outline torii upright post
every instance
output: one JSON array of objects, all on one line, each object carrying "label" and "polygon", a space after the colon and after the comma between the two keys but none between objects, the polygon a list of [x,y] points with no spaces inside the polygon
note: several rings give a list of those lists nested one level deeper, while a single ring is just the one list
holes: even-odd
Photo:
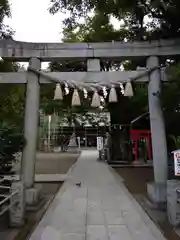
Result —
[{"label": "torii upright post", "polygon": [[[149,106],[150,118],[151,131],[152,141],[153,159],[154,175],[154,179],[155,183],[148,184],[148,192],[151,199],[152,200],[157,203],[162,203],[166,202],[166,193],[167,171],[167,149],[166,136],[164,120],[163,113],[161,106],[160,100],[161,88],[161,79],[160,70],[158,69],[150,73],[148,91]],[[150,56],[147,61],[147,67],[150,68],[159,67],[159,59],[155,56]]]},{"label": "torii upright post", "polygon": [[[21,173],[21,178],[25,186],[26,190],[26,202],[31,205],[35,204],[34,203],[37,199],[37,191],[33,188],[34,186],[35,164],[36,157],[37,137],[38,130],[39,112],[39,106],[40,88],[37,75],[31,72],[28,72],[27,75],[26,97],[25,112],[24,134],[25,136],[26,144],[23,150],[22,158]],[[29,66],[35,69],[40,69],[41,65],[40,59],[36,58],[31,58],[29,64]]]}]

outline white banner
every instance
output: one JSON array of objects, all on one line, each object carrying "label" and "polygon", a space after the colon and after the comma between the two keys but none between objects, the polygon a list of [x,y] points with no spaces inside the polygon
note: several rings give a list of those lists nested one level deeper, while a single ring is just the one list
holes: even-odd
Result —
[{"label": "white banner", "polygon": [[103,149],[103,137],[97,137],[97,150],[99,151]]},{"label": "white banner", "polygon": [[174,154],[174,172],[175,176],[180,176],[180,149],[179,151],[175,151]]}]

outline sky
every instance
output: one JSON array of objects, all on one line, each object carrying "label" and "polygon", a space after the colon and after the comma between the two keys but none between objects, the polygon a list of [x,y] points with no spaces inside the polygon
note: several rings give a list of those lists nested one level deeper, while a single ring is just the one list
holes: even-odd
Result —
[{"label": "sky", "polygon": [[[50,0],[9,0],[11,7],[11,18],[5,18],[4,23],[10,26],[15,32],[14,37],[13,35],[14,40],[20,41],[33,42],[60,42],[62,37],[61,29],[62,27],[62,22],[65,16],[60,12],[53,15],[49,13],[48,9],[50,5]],[[42,69],[46,69],[49,63],[42,63]],[[20,63],[25,67],[27,67],[29,63]]]},{"label": "sky", "polygon": [[48,11],[50,0],[10,0],[11,6],[11,13],[12,17],[5,20],[5,24],[7,24],[15,31],[14,40],[33,42],[59,42],[62,36],[61,32],[61,28],[62,20],[64,19],[64,15],[62,13],[58,13],[52,16]]},{"label": "sky", "polygon": [[[59,12],[54,15],[51,15],[48,10],[50,6],[50,0],[9,0],[11,7],[11,12],[12,18],[6,18],[4,22],[8,25],[15,31],[14,40],[20,41],[37,42],[59,42],[62,37],[61,28],[62,30],[62,22],[65,17],[65,15]],[[112,21],[115,27],[119,28],[119,22],[113,18]]]},{"label": "sky", "polygon": [[[20,41],[33,42],[60,42],[62,38],[62,22],[65,17],[65,15],[59,12],[54,15],[50,14],[48,10],[50,6],[50,0],[9,0],[11,7],[11,18],[5,18],[4,23],[10,26],[15,32],[14,37],[13,35],[14,40]],[[118,27],[119,29],[119,23],[114,19],[112,19],[115,28]],[[45,68],[47,67],[47,63],[43,63],[41,67]],[[22,63],[23,67],[27,67],[27,63]]]}]

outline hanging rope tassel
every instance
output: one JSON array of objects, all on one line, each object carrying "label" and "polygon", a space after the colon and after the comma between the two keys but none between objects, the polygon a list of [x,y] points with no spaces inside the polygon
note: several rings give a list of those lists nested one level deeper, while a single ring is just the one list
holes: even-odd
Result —
[{"label": "hanging rope tassel", "polygon": [[101,105],[100,101],[100,97],[97,91],[95,91],[93,97],[92,96],[92,101],[91,106],[94,107],[99,107]]},{"label": "hanging rope tassel", "polygon": [[77,89],[74,89],[73,95],[72,98],[72,106],[80,106],[81,104],[80,97]]},{"label": "hanging rope tassel", "polygon": [[132,86],[131,82],[127,82],[125,86],[124,92],[124,96],[130,97],[134,97],[132,96],[134,95]]},{"label": "hanging rope tassel", "polygon": [[109,94],[109,103],[118,102],[117,94],[116,90],[114,86],[112,86],[112,87]]},{"label": "hanging rope tassel", "polygon": [[58,83],[57,85],[56,83],[56,87],[54,95],[54,100],[63,100],[63,95],[61,87],[62,86]]}]

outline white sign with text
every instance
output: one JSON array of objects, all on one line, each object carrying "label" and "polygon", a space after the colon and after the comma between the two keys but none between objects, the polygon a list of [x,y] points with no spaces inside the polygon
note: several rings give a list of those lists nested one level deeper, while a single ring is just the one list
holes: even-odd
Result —
[{"label": "white sign with text", "polygon": [[174,172],[175,176],[180,176],[180,149],[179,151],[175,151],[174,154]]},{"label": "white sign with text", "polygon": [[97,150],[99,151],[103,149],[103,137],[97,137]]}]

